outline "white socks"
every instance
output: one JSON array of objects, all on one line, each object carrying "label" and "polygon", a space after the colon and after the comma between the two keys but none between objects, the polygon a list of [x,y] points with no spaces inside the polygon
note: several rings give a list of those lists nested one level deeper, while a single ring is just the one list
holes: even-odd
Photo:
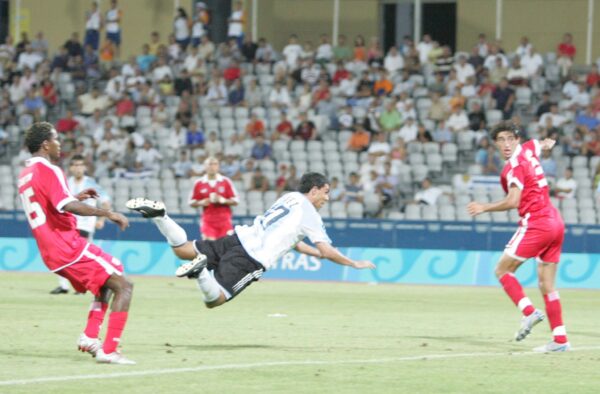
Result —
[{"label": "white socks", "polygon": [[61,276],[57,276],[59,277],[59,285],[62,289],[67,290],[69,290],[71,287],[69,280]]},{"label": "white socks", "polygon": [[187,242],[187,235],[184,229],[180,226],[166,214],[162,217],[158,217],[152,218],[152,220],[166,239],[170,246],[175,247],[181,246]]},{"label": "white socks", "polygon": [[219,285],[215,279],[213,275],[208,269],[204,268],[199,275],[197,279],[198,286],[201,291],[204,295],[204,302],[209,303],[217,300],[221,293],[221,289]]}]

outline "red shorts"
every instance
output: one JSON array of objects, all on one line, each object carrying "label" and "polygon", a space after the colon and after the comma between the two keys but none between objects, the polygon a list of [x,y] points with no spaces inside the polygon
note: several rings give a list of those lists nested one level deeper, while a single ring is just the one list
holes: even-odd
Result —
[{"label": "red shorts", "polygon": [[204,238],[217,239],[224,237],[233,233],[233,228],[230,221],[224,221],[218,222],[206,222],[202,221],[200,230]]},{"label": "red shorts", "polygon": [[84,292],[88,290],[96,296],[100,295],[100,290],[108,279],[113,274],[122,275],[123,271],[123,266],[119,260],[106,253],[96,245],[90,244],[88,248],[77,262],[66,267],[56,273],[68,279],[76,292]]},{"label": "red shorts", "polygon": [[564,236],[564,223],[558,211],[554,210],[551,214],[539,218],[531,219],[527,216],[520,221],[519,227],[505,248],[505,253],[514,258],[523,261],[530,258],[536,257],[538,262],[553,263],[559,263]]}]

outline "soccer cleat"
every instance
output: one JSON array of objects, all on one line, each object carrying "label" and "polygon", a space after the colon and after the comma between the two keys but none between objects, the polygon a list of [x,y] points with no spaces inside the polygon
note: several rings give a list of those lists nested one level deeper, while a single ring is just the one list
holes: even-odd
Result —
[{"label": "soccer cleat", "polygon": [[87,352],[91,354],[94,358],[97,354],[97,353],[101,348],[102,344],[100,338],[91,338],[86,335],[82,333],[79,338],[78,343],[78,349],[82,352]]},{"label": "soccer cleat", "polygon": [[571,346],[569,342],[563,343],[558,343],[554,341],[551,341],[545,345],[538,347],[534,348],[533,351],[536,352],[542,353],[561,352],[565,352],[571,350]]},{"label": "soccer cleat", "polygon": [[101,349],[99,349],[96,355],[96,361],[99,363],[115,364],[124,365],[135,365],[136,362],[127,358],[117,351],[107,354]]},{"label": "soccer cleat", "polygon": [[148,218],[152,218],[161,216],[165,216],[166,211],[164,203],[159,201],[155,201],[143,198],[136,198],[128,201],[125,204],[128,209],[137,211],[141,213],[143,217]]},{"label": "soccer cleat", "polygon": [[534,326],[545,319],[545,316],[540,310],[536,309],[533,313],[528,316],[524,316],[521,321],[521,325],[519,331],[515,335],[515,340],[520,341],[524,340],[531,332]]},{"label": "soccer cleat", "polygon": [[69,290],[67,289],[65,289],[60,286],[57,287],[51,291],[50,290],[50,294],[56,295],[61,294],[65,294],[69,292]]},{"label": "soccer cleat", "polygon": [[207,265],[207,259],[206,255],[202,254],[198,254],[194,259],[188,262],[183,264],[176,269],[175,275],[178,277],[198,278],[200,273]]}]

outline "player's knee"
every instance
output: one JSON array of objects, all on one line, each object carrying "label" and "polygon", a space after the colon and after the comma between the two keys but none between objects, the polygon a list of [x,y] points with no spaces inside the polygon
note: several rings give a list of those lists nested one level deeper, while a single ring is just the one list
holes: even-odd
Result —
[{"label": "player's knee", "polygon": [[495,274],[498,279],[499,279],[507,273],[507,270],[503,268],[499,267],[496,267],[495,270]]}]

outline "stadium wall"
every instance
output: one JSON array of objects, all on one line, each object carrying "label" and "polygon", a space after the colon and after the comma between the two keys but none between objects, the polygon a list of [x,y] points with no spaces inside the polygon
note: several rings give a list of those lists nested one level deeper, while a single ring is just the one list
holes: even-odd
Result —
[{"label": "stadium wall", "polygon": [[[578,48],[576,62],[583,64],[585,57],[588,0],[503,0],[502,42],[506,50],[512,51],[518,44],[520,36],[527,35],[541,53],[555,50],[564,32],[573,32],[575,44]],[[329,0],[258,0],[258,35],[266,37],[278,49],[282,49],[291,33],[297,34],[302,42],[309,40],[316,46],[322,33],[332,34],[333,2]],[[75,0],[21,0],[21,27],[33,36],[39,31],[44,31],[53,51],[65,42],[72,32],[78,31],[83,41],[85,17],[91,1]],[[122,26],[123,32],[122,59],[141,52],[141,45],[149,41],[150,32],[156,30],[160,32],[164,43],[172,30],[174,1],[168,0],[123,0],[118,3],[124,14]],[[491,41],[495,36],[496,0],[457,0],[457,50],[469,51],[476,41],[478,33],[485,33]],[[367,39],[380,33],[380,5],[389,0],[341,0],[339,33],[347,35],[350,45],[355,35],[361,34]],[[251,30],[251,0],[245,0],[247,19],[245,30],[248,35]],[[593,18],[596,33],[600,30],[600,7],[596,5]],[[14,29],[16,0],[10,0],[11,33]],[[592,59],[596,59],[600,54],[600,40],[593,40]],[[193,2],[189,0],[181,0],[180,5],[190,12]],[[104,13],[109,6],[109,1],[103,1],[100,8]]]},{"label": "stadium wall", "polygon": [[[467,222],[415,222],[376,220],[349,220],[327,219],[325,223],[330,236],[341,251],[354,259],[370,259],[378,265],[374,271],[355,270],[293,252],[286,255],[265,273],[265,278],[293,280],[344,281],[379,283],[403,283],[437,285],[498,285],[494,275],[494,267],[505,244],[513,234],[515,226],[510,224]],[[122,233],[114,225],[108,225],[96,234],[97,244],[122,261],[128,274],[161,275],[171,276],[180,263],[153,224],[138,217],[131,217],[131,227]],[[557,284],[559,288],[600,288],[600,245],[597,241],[600,230],[600,226],[574,226],[567,227],[564,251],[558,273]],[[0,217],[0,271],[17,271],[46,272],[24,216],[21,212],[1,212]],[[518,271],[517,276],[525,286],[537,286],[536,264],[531,260]],[[175,220],[183,226],[191,238],[198,235],[197,216],[174,215]],[[240,224],[251,222],[251,218],[239,218],[235,221]]]}]

